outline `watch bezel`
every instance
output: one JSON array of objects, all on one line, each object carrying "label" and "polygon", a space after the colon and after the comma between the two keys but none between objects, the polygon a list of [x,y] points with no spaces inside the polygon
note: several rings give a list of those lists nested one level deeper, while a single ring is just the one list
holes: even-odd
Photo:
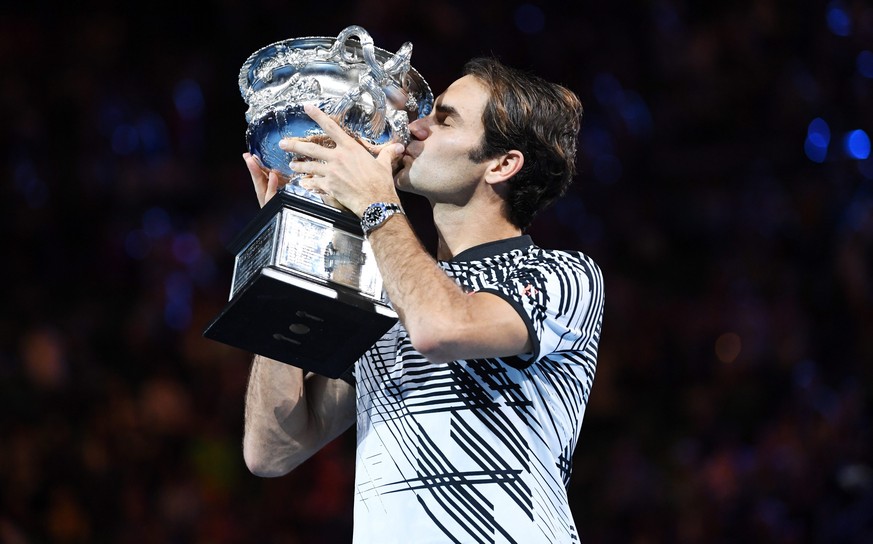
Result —
[{"label": "watch bezel", "polygon": [[362,215],[361,222],[361,226],[365,236],[383,224],[388,218],[397,213],[404,213],[399,204],[383,202],[376,202],[367,206]]}]

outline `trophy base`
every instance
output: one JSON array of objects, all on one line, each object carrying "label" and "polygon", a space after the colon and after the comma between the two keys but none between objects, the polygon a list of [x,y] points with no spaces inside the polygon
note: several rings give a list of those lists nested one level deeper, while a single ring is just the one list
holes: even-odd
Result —
[{"label": "trophy base", "polygon": [[397,321],[397,315],[389,308],[340,285],[327,285],[304,276],[266,265],[247,282],[203,332],[205,337],[332,378],[338,378]]}]

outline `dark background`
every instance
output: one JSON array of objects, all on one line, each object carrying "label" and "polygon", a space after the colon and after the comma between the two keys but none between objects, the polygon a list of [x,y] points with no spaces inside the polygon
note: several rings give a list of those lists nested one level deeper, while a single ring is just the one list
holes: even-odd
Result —
[{"label": "dark background", "polygon": [[[240,448],[248,354],[202,339],[201,330],[227,300],[232,262],[225,245],[258,210],[242,159],[245,106],[237,90],[238,68],[255,49],[288,37],[336,34],[351,23],[365,26],[381,48],[396,51],[406,40],[414,42],[413,64],[439,93],[457,76],[468,57],[490,54],[573,88],[585,104],[578,179],[566,198],[539,218],[530,232],[541,246],[584,250],[604,268],[607,297],[598,371],[575,457],[569,494],[581,535],[586,543],[873,542],[873,477],[870,428],[873,343],[873,164],[860,131],[873,132],[873,6],[863,1],[776,1],[462,2],[458,1],[300,2],[223,0],[193,10],[180,3],[30,3],[0,10],[0,221],[3,255],[0,259],[0,542],[237,543],[348,542],[351,526],[354,433],[348,433],[287,477],[263,481],[246,472]],[[423,239],[432,248],[432,227],[418,214]]]}]

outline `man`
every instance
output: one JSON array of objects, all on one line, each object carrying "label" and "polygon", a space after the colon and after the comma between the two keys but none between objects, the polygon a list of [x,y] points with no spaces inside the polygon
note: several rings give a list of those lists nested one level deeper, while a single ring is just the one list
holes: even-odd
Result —
[{"label": "man", "polygon": [[[410,124],[411,143],[383,145],[375,158],[322,112],[310,106],[306,111],[337,144],[332,150],[301,140],[283,140],[279,147],[316,160],[292,162],[294,171],[307,174],[306,187],[330,195],[361,218],[384,280],[386,294],[401,320],[354,365],[354,378],[332,380],[256,356],[247,392],[244,455],[250,470],[261,476],[284,475],[356,422],[358,435],[354,532],[356,542],[573,542],[579,540],[566,495],[572,457],[593,378],[603,310],[602,276],[596,265],[582,253],[542,250],[522,234],[536,212],[563,193],[572,178],[582,105],[571,91],[492,61],[479,58],[437,99],[432,113]],[[400,207],[397,189],[425,196],[431,203],[438,237],[437,262],[423,249]],[[245,156],[261,206],[278,190],[276,174],[265,175],[251,156]]]}]

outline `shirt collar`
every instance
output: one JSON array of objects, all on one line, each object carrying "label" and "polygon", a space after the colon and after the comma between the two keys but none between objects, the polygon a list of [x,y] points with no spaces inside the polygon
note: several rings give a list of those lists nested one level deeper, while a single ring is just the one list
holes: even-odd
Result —
[{"label": "shirt collar", "polygon": [[530,236],[525,234],[518,236],[484,243],[467,249],[450,259],[448,262],[454,262],[475,261],[501,254],[514,250],[528,248],[534,244]]}]

